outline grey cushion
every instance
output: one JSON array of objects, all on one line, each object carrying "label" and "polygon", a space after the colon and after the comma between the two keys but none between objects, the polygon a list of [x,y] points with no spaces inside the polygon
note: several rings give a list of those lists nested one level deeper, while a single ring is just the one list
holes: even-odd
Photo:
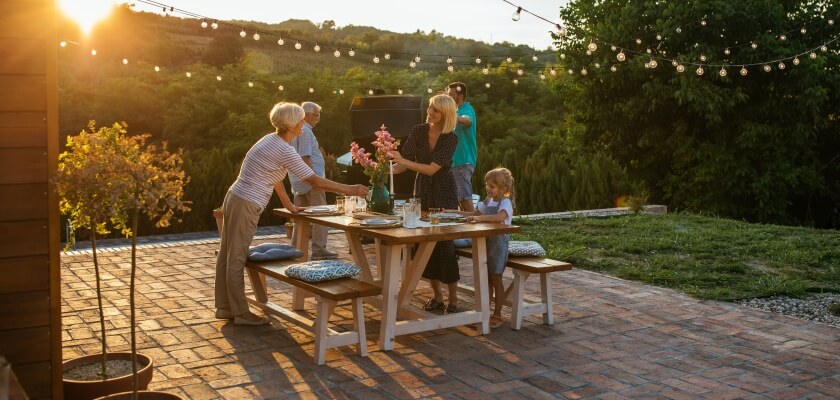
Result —
[{"label": "grey cushion", "polygon": [[532,241],[510,241],[509,246],[509,256],[523,256],[546,257],[546,252],[538,242]]},{"label": "grey cushion", "polygon": [[318,282],[346,277],[356,276],[361,272],[360,268],[352,264],[338,260],[318,260],[293,265],[287,268],[285,272],[287,276],[307,282]]},{"label": "grey cushion", "polygon": [[453,243],[456,248],[460,248],[471,247],[472,244],[471,239],[457,239],[453,240]]},{"label": "grey cushion", "polygon": [[277,260],[292,259],[301,257],[303,254],[293,246],[279,243],[264,243],[250,248],[248,258],[251,261],[262,261]]}]

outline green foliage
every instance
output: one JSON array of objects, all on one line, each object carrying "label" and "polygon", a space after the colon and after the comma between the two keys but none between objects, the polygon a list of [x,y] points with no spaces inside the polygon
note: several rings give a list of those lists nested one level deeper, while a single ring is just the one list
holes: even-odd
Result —
[{"label": "green foliage", "polygon": [[[574,1],[560,12],[571,33],[559,42],[567,58],[562,61],[576,71],[586,68],[589,74],[573,74],[574,85],[558,85],[557,90],[576,100],[567,103],[576,127],[575,137],[586,149],[603,150],[628,168],[632,177],[651,183],[651,196],[677,208],[699,210],[757,221],[840,226],[840,196],[838,155],[840,122],[840,74],[836,73],[840,55],[837,51],[817,52],[816,60],[801,55],[801,64],[780,70],[774,62],[769,74],[752,65],[746,78],[738,74],[739,65],[790,57],[820,45],[837,34],[837,25],[828,25],[825,19],[840,14],[840,3],[825,1],[778,1],[764,0],[688,2],[639,2],[618,0],[602,2]],[[694,74],[700,54],[707,56],[707,63],[731,65],[725,78],[707,65],[704,76]],[[645,68],[648,48],[659,61],[659,68]],[[623,48],[628,61],[618,62],[609,44]],[[596,39],[599,48],[591,56],[584,54],[591,37]],[[665,59],[685,63],[687,72],[680,74]],[[788,33],[785,41],[778,40],[779,33]],[[618,66],[616,74],[603,66]],[[732,55],[726,56],[722,50],[729,47]],[[707,22],[706,28],[696,23],[701,19]],[[644,38],[641,45],[635,44],[635,38]],[[756,50],[744,44],[756,42]],[[659,33],[663,39],[652,40]]]}]

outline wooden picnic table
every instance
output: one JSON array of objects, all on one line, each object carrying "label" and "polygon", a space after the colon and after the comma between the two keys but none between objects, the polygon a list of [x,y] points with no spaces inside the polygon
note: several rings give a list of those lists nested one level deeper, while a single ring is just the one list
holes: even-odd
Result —
[{"label": "wooden picnic table", "polygon": [[[284,208],[274,209],[274,214],[293,220],[297,230],[295,246],[308,258],[309,250],[308,239],[312,223],[344,231],[354,263],[362,269],[361,279],[382,286],[382,300],[377,304],[381,309],[381,319],[379,345],[382,350],[393,350],[395,336],[410,334],[438,329],[471,324],[481,324],[480,334],[489,334],[489,318],[492,312],[489,306],[486,258],[486,237],[519,231],[520,227],[494,223],[465,223],[417,228],[392,227],[388,228],[370,228],[359,225],[360,220],[344,215],[322,215],[303,213],[292,213]],[[472,258],[474,276],[476,310],[442,315],[434,314],[410,305],[409,301],[417,286],[436,242],[471,237],[473,254],[478,256]],[[362,235],[375,239],[376,247],[375,255],[378,277],[374,276],[363,249],[361,239]],[[304,293],[296,290],[293,301],[295,309],[303,309]],[[410,249],[415,244],[418,248],[412,257]]]}]

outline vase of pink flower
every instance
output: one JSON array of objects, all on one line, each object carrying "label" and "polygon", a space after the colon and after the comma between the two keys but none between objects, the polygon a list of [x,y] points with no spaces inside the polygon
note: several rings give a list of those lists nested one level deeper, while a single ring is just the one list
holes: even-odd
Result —
[{"label": "vase of pink flower", "polygon": [[364,167],[364,173],[370,178],[369,181],[371,185],[369,192],[368,205],[371,211],[390,214],[393,210],[393,200],[391,194],[388,189],[388,185],[390,176],[390,168],[389,161],[386,155],[388,151],[396,150],[400,142],[392,137],[383,123],[379,131],[375,132],[376,138],[371,144],[374,146],[374,153],[367,152],[364,148],[360,147],[356,142],[351,143],[350,151],[353,161]]}]

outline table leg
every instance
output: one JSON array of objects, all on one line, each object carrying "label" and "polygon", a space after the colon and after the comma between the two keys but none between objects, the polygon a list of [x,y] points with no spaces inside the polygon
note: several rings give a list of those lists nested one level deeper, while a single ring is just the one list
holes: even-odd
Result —
[{"label": "table leg", "polygon": [[362,280],[371,283],[375,281],[368,261],[363,249],[360,236],[361,235],[345,231],[345,234],[354,264],[361,268],[362,272]]},{"label": "table leg", "polygon": [[[410,261],[405,269],[406,273],[399,292],[399,301],[398,303],[400,308],[407,304],[411,296],[414,292],[436,244],[436,242],[425,242],[420,244],[415,255]],[[410,247],[405,247],[406,252],[410,254]]]},{"label": "table leg", "polygon": [[[304,220],[296,220],[295,225],[294,246],[303,253],[302,260],[309,260],[309,251],[310,247],[309,242],[309,238],[312,228],[312,224]],[[296,287],[293,289],[292,310],[303,310],[306,297],[312,297],[312,295],[304,290]]]},{"label": "table leg", "polygon": [[399,306],[398,301],[399,281],[401,273],[400,245],[390,245],[384,253],[386,257],[380,265],[383,269],[380,273],[382,277],[382,298],[381,323],[379,345],[382,350],[393,350],[395,337],[397,310]]},{"label": "table leg", "polygon": [[475,287],[475,300],[477,307],[477,311],[482,314],[481,323],[481,334],[490,334],[489,317],[491,313],[488,295],[489,291],[486,248],[486,239],[483,237],[477,237],[472,240],[472,257],[474,273]]}]

